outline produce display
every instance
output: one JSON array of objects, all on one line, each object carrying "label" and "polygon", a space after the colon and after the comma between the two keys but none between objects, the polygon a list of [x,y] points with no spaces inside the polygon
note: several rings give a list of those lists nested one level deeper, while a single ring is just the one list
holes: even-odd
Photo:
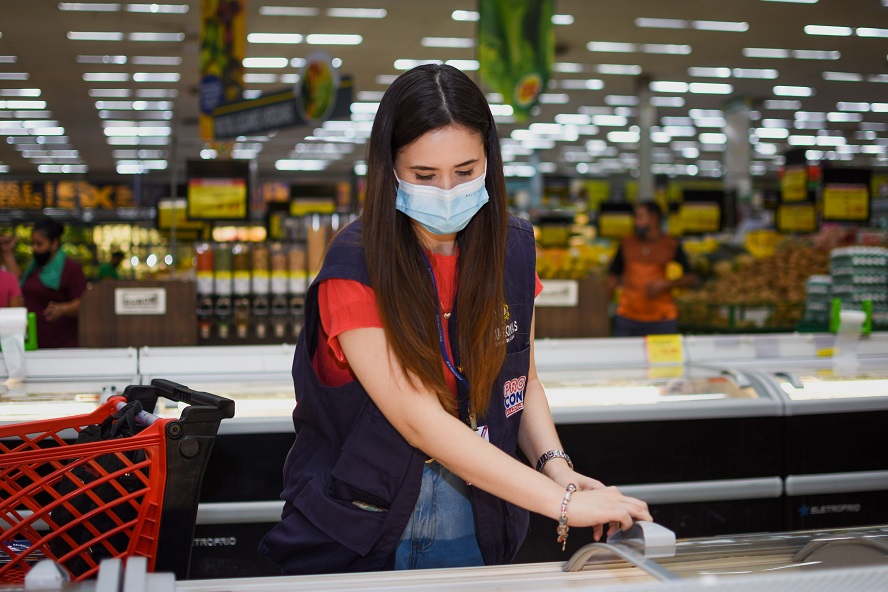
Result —
[{"label": "produce display", "polygon": [[580,245],[568,248],[537,249],[537,273],[541,279],[583,279],[592,275],[605,273],[617,249],[617,242],[611,243],[597,243],[586,245]]},{"label": "produce display", "polygon": [[794,330],[805,312],[806,282],[810,276],[826,274],[829,268],[829,252],[801,242],[787,241],[777,247],[773,255],[756,259],[747,254],[739,254],[731,261],[720,261],[714,267],[714,276],[697,289],[686,293],[678,299],[680,322],[687,331],[717,331]]}]

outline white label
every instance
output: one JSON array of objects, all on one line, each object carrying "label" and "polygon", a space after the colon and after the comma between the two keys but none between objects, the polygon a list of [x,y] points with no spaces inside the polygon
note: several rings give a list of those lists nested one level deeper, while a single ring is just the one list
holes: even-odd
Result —
[{"label": "white label", "polygon": [[577,306],[579,287],[578,281],[574,280],[541,280],[543,286],[543,290],[534,302],[536,306],[564,307]]},{"label": "white label", "polygon": [[115,293],[115,314],[120,315],[166,315],[166,288],[116,288]]}]

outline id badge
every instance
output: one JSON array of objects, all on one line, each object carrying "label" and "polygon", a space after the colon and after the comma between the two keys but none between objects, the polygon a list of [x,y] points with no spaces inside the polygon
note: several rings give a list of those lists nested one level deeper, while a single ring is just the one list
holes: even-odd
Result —
[{"label": "id badge", "polygon": [[490,442],[489,437],[488,425],[486,425],[476,427],[475,433],[482,438],[487,442]]}]

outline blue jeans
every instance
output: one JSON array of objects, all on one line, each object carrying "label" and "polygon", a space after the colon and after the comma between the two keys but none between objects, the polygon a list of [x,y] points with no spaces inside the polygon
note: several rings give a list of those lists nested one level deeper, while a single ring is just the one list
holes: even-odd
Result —
[{"label": "blue jeans", "polygon": [[678,320],[659,321],[649,322],[637,321],[617,315],[615,315],[613,322],[613,333],[615,337],[623,337],[644,336],[654,334],[675,334],[679,333],[679,325]]},{"label": "blue jeans", "polygon": [[395,570],[477,566],[484,565],[475,532],[474,515],[469,496],[468,484],[435,461],[424,465],[420,495],[396,551]]}]

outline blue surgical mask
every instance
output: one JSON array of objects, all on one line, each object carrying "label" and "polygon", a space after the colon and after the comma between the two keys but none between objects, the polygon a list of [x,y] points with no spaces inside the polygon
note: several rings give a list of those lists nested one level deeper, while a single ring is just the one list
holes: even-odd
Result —
[{"label": "blue surgical mask", "polygon": [[452,234],[464,229],[472,218],[489,199],[485,184],[486,171],[475,179],[455,186],[447,190],[432,186],[414,184],[401,180],[395,175],[399,183],[396,199],[396,208],[420,224],[431,233],[441,235]]}]

